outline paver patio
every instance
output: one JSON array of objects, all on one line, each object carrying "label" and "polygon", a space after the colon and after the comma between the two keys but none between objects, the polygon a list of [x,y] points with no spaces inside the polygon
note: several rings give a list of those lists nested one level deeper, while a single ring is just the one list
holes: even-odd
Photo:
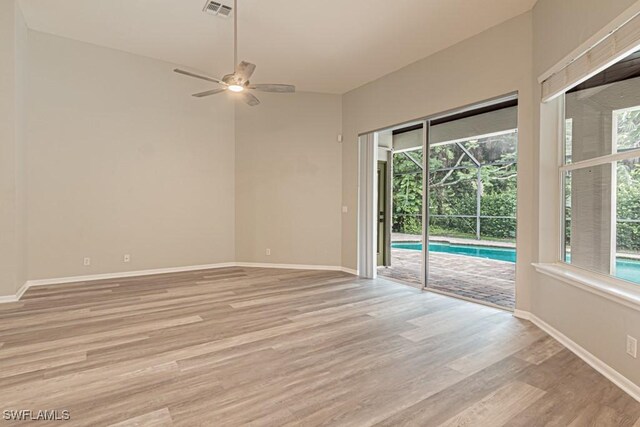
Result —
[{"label": "paver patio", "polygon": [[[429,258],[429,273],[428,288],[470,299],[510,309],[515,307],[515,263],[482,258],[444,253],[431,252]],[[414,250],[391,248],[392,258],[391,267],[378,267],[378,275],[402,281],[413,286],[421,287],[421,252]]]}]

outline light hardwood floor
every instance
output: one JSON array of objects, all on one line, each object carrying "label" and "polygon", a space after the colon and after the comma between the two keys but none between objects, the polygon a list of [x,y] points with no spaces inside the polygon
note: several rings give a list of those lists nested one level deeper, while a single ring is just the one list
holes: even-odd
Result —
[{"label": "light hardwood floor", "polygon": [[549,425],[640,426],[640,405],[533,325],[502,311],[429,293],[382,279],[371,281],[337,272],[235,268],[32,288],[19,303],[0,305],[0,410],[69,410],[72,421],[56,425],[179,425],[312,425],[527,426]]}]

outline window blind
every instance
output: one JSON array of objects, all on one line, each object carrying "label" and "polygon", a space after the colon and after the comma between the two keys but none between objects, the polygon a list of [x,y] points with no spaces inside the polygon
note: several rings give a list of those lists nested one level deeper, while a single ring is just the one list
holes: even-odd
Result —
[{"label": "window blind", "polygon": [[542,101],[547,102],[600,72],[613,63],[617,62],[640,48],[640,14],[638,14],[609,34],[599,42],[578,57],[561,70],[555,73],[542,82]]}]

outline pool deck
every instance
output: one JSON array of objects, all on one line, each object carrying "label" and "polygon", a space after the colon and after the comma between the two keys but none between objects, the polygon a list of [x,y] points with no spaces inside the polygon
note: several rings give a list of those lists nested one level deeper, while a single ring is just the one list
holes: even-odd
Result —
[{"label": "pool deck", "polygon": [[[456,244],[463,245],[480,246],[504,248],[514,248],[516,247],[515,243],[506,241],[480,240],[443,236],[430,236],[429,240],[432,242]],[[421,242],[422,240],[421,236],[417,235],[397,233],[392,233],[392,242]]]},{"label": "pool deck", "polygon": [[[511,310],[515,309],[515,263],[454,254],[431,252],[429,260],[429,277],[428,288],[444,293]],[[421,287],[421,251],[392,248],[391,253],[391,267],[378,267],[378,274],[382,276],[397,280],[416,287]],[[478,246],[478,241],[463,239],[447,239],[441,239],[454,243],[454,240],[464,240]],[[416,241],[416,236],[412,236],[414,240],[398,238],[394,234],[393,241]],[[489,244],[482,246],[494,246]]]}]

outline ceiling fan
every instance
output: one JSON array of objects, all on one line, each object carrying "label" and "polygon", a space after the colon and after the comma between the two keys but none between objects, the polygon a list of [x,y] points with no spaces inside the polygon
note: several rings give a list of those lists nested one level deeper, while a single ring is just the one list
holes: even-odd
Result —
[{"label": "ceiling fan", "polygon": [[237,22],[238,11],[237,6],[237,0],[234,0],[234,60],[235,68],[234,73],[226,75],[220,79],[194,73],[176,68],[174,72],[196,78],[219,84],[221,87],[198,93],[192,95],[199,98],[217,94],[227,91],[235,92],[246,103],[250,106],[255,106],[261,103],[249,90],[278,93],[291,93],[295,92],[295,86],[284,84],[251,84],[249,80],[255,70],[256,65],[245,61],[238,63]]}]

